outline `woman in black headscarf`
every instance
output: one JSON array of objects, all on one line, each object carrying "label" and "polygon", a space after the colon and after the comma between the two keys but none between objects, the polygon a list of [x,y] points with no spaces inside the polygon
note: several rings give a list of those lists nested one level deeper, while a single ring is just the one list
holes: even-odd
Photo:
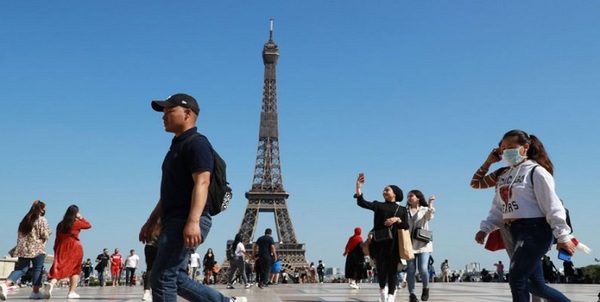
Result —
[{"label": "woman in black headscarf", "polygon": [[398,186],[390,185],[385,187],[383,193],[384,202],[373,201],[371,202],[365,200],[362,193],[361,188],[364,183],[364,174],[360,172],[356,184],[356,192],[355,197],[359,206],[374,212],[374,222],[372,233],[384,233],[390,228],[391,238],[379,240],[377,237],[370,245],[370,255],[375,260],[380,290],[380,302],[394,301],[397,281],[397,269],[400,259],[399,255],[397,229],[409,229],[407,210],[396,202],[403,201],[403,192]]}]

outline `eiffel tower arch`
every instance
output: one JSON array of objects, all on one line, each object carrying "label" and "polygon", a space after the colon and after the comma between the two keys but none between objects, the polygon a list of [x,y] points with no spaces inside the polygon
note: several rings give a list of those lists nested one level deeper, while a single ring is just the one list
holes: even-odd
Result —
[{"label": "eiffel tower arch", "polygon": [[[305,255],[305,245],[297,241],[287,205],[289,194],[284,190],[281,170],[278,125],[276,66],[279,56],[279,50],[273,39],[273,20],[271,20],[269,40],[263,47],[262,55],[264,66],[264,79],[257,154],[252,185],[250,190],[245,195],[248,201],[240,227],[239,232],[242,236],[242,241],[246,243],[246,251],[252,251],[253,241],[264,234],[264,230],[256,230],[259,213],[270,213],[274,214],[277,254],[282,260],[283,266],[288,271],[308,265]],[[226,281],[226,274],[230,264],[225,260],[220,273],[220,282]],[[232,243],[230,239],[225,248],[229,249]]]}]

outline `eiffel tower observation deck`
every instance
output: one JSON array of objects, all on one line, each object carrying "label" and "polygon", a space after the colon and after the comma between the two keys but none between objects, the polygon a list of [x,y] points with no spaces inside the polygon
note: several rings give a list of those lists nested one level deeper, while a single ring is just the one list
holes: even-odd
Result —
[{"label": "eiffel tower observation deck", "polygon": [[248,251],[252,250],[253,241],[264,234],[264,230],[256,230],[259,213],[274,213],[275,226],[273,235],[277,250],[278,256],[282,259],[283,267],[289,270],[307,265],[305,254],[305,245],[297,240],[287,205],[289,194],[284,190],[281,169],[278,126],[276,65],[279,57],[279,49],[273,38],[273,20],[271,20],[269,41],[264,45],[262,53],[263,62],[265,67],[264,72],[264,80],[257,155],[252,185],[251,189],[245,195],[248,201],[239,231],[242,235],[243,241],[247,243],[246,247]]}]

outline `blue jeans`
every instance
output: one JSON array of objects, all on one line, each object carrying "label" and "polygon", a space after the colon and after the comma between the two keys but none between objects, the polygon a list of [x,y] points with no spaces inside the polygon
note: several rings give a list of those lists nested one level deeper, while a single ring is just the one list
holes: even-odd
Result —
[{"label": "blue jeans", "polygon": [[104,272],[105,274],[105,270],[104,268],[101,270],[97,270],[98,278],[100,286],[104,286],[105,284],[105,279]]},{"label": "blue jeans", "polygon": [[552,231],[545,218],[531,218],[527,219],[520,219],[512,223],[510,227],[514,248],[509,271],[509,282],[512,294],[513,302],[530,302],[530,297],[529,292],[534,295],[545,299],[549,301],[566,302],[571,301],[559,291],[546,285],[543,275],[543,270],[540,259],[548,252],[553,239]]},{"label": "blue jeans", "polygon": [[[186,223],[186,218],[172,218],[162,222],[162,229],[159,240],[159,245],[158,250],[150,278],[151,282],[153,301],[158,302],[176,302],[178,295],[189,301],[206,302],[228,302],[231,300],[209,286],[191,280],[187,272],[187,267],[189,255],[189,248],[184,247],[183,236],[183,229]],[[208,216],[202,216],[200,220],[200,225],[202,241],[206,239],[212,224],[212,219]]]},{"label": "blue jeans", "polygon": [[429,283],[428,264],[430,253],[428,252],[424,252],[420,253],[414,254],[415,258],[411,260],[407,260],[407,267],[406,271],[407,275],[407,281],[409,293],[415,294],[416,273],[417,267],[423,284],[423,288],[427,288]]},{"label": "blue jeans", "polygon": [[133,280],[135,273],[136,268],[134,267],[126,267],[126,278],[125,283],[126,281],[126,286],[128,285],[133,286]]},{"label": "blue jeans", "polygon": [[7,278],[15,283],[24,275],[28,272],[31,264],[33,270],[32,281],[33,286],[41,286],[42,282],[42,274],[43,266],[46,254],[41,254],[31,258],[25,258],[19,257],[14,271],[13,270]]}]

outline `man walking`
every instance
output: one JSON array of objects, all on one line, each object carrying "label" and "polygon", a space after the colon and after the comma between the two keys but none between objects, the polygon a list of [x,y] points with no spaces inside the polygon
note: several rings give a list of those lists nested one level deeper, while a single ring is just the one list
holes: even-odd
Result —
[{"label": "man walking", "polygon": [[133,286],[134,284],[134,280],[135,272],[137,268],[139,265],[139,256],[135,254],[135,253],[134,249],[130,250],[130,255],[126,258],[125,263],[126,276],[125,285],[128,286]]},{"label": "man walking", "polygon": [[141,228],[139,238],[144,243],[151,239],[151,229],[160,221],[162,227],[158,249],[151,276],[152,296],[154,302],[177,302],[177,295],[190,301],[246,302],[246,297],[229,298],[210,287],[191,280],[186,270],[189,257],[189,248],[195,248],[205,240],[213,223],[206,206],[208,191],[214,160],[211,145],[206,137],[197,134],[196,123],[200,109],[197,102],[192,96],[185,94],[175,94],[162,101],[151,101],[153,110],[163,112],[163,122],[166,131],[175,134],[162,165],[162,174],[160,198],[145,224]]},{"label": "man walking", "polygon": [[101,287],[105,286],[106,283],[105,278],[105,270],[107,267],[109,263],[110,257],[108,253],[108,248],[104,248],[102,253],[97,256],[96,260],[97,264],[95,268],[98,274],[99,283]]},{"label": "man walking", "polygon": [[271,266],[277,257],[277,254],[273,239],[271,235],[273,231],[269,228],[267,228],[264,235],[258,238],[258,239],[253,247],[253,255],[257,255],[258,252],[259,267],[260,279],[260,283],[257,285],[261,288],[268,286]]}]

